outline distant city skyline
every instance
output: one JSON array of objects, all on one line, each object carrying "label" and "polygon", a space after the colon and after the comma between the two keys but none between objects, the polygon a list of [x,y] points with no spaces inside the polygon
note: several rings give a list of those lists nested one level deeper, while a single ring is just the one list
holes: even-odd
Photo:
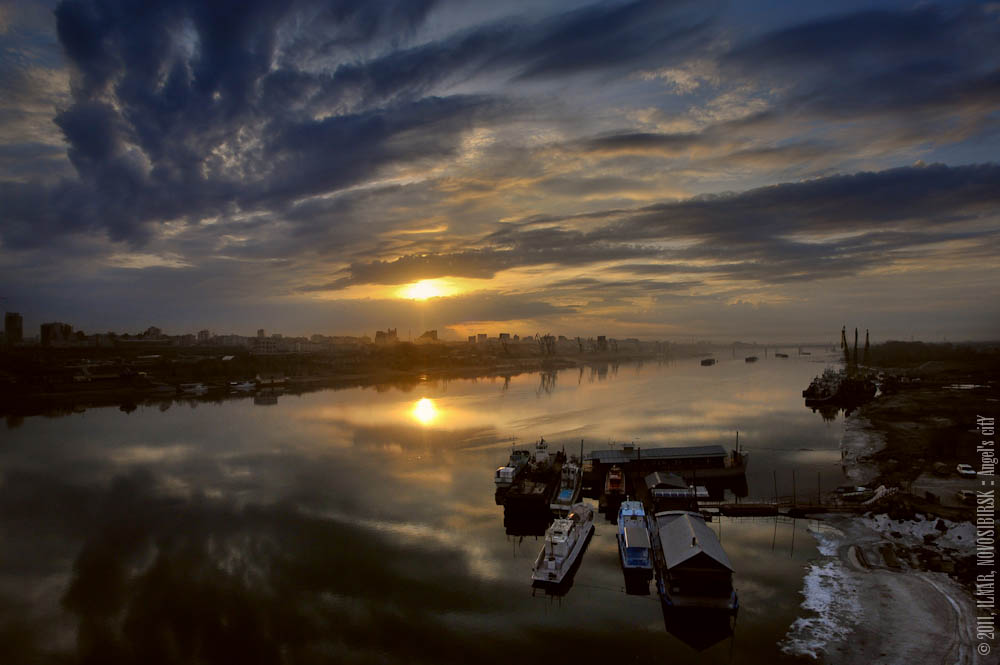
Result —
[{"label": "distant city skyline", "polygon": [[871,329],[872,339],[982,340],[1000,337],[1000,86],[1000,14],[995,5],[896,2],[720,3],[621,1],[583,5],[565,0],[500,3],[394,0],[360,3],[226,3],[25,0],[0,7],[0,307],[23,314],[26,337],[46,322],[63,321],[85,331],[202,330],[251,335],[260,327],[290,335],[359,335],[390,327],[460,340],[481,331],[665,339],[836,341],[841,325]]}]

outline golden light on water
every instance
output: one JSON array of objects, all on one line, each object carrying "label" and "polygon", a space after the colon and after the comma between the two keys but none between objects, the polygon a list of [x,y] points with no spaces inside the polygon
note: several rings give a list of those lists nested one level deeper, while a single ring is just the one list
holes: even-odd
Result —
[{"label": "golden light on water", "polygon": [[438,417],[439,413],[433,401],[428,398],[422,398],[417,401],[412,410],[413,417],[425,425],[430,424]]}]

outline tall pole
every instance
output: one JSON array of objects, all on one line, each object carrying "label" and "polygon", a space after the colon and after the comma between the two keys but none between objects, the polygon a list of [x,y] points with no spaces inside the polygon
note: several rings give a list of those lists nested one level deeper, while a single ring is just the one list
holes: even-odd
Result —
[{"label": "tall pole", "polygon": [[792,472],[792,506],[796,505],[796,495],[795,470],[793,467]]}]

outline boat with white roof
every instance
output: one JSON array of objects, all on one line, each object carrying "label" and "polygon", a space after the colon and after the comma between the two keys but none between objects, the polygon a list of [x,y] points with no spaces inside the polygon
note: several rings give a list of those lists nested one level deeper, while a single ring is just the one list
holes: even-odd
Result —
[{"label": "boat with white roof", "polygon": [[555,519],[546,531],[544,544],[535,561],[532,572],[533,583],[545,585],[558,585],[563,582],[578,560],[585,545],[594,530],[594,510],[585,503],[578,503],[573,505],[568,517]]}]

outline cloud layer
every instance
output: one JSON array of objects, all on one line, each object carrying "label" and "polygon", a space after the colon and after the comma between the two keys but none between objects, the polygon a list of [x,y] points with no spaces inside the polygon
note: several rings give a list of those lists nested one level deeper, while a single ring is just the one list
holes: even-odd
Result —
[{"label": "cloud layer", "polygon": [[[998,173],[996,164],[1000,14],[985,6],[829,10],[819,5],[754,17],[705,3],[619,2],[580,6],[553,2],[507,10],[433,2],[211,3],[65,0],[50,15],[29,4],[6,13],[0,76],[10,94],[0,105],[0,270],[29,320],[73,317],[83,327],[126,325],[138,302],[189,287],[188,314],[158,317],[162,325],[224,326],[244,309],[291,307],[317,323],[328,306],[360,312],[350,325],[368,326],[401,308],[388,289],[419,279],[454,279],[466,295],[420,314],[431,328],[513,319],[498,302],[531,302],[516,319],[573,328],[641,326],[626,313],[647,312],[642,334],[675,334],[680,298],[707,308],[743,302],[817,312],[830,309],[810,283],[891,277],[897,289],[929,271],[945,274],[927,306],[955,302],[957,284],[996,264]],[[979,336],[998,319],[994,310],[973,327],[952,333]],[[736,333],[736,329],[691,328],[691,334]],[[70,298],[67,279],[83,286]],[[197,312],[216,313],[200,325]]]}]

